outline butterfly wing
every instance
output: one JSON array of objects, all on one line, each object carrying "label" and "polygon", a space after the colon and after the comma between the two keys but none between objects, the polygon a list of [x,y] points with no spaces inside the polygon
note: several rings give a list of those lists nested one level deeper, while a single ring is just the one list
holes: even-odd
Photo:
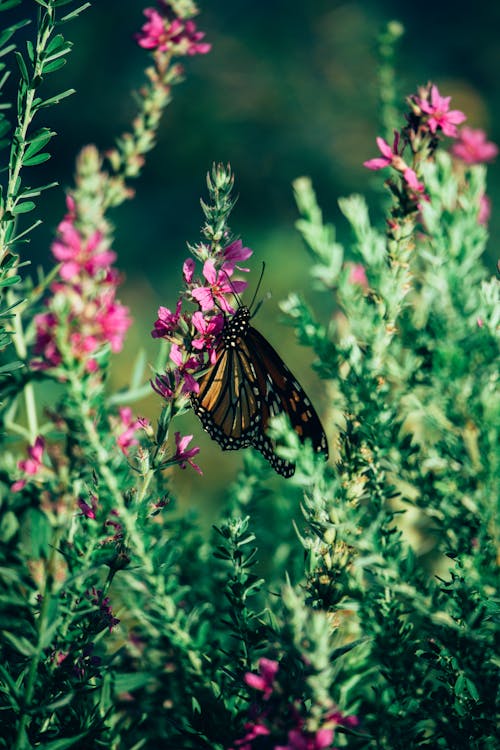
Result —
[{"label": "butterfly wing", "polygon": [[243,336],[239,336],[235,346],[229,346],[223,341],[217,350],[215,363],[199,380],[199,392],[191,397],[194,410],[212,439],[216,440],[223,450],[234,450],[252,445],[261,428],[262,408],[255,369],[252,364],[252,357]]},{"label": "butterfly wing", "polygon": [[252,353],[252,360],[256,375],[262,410],[260,428],[252,443],[265,457],[277,472],[285,476],[292,476],[296,465],[276,455],[276,445],[267,435],[269,419],[283,412],[287,415],[293,428],[302,442],[309,439],[315,451],[323,453],[328,457],[328,448],[327,439],[318,416],[305,392],[294,376],[271,345],[260,332],[253,327],[249,327],[247,337],[248,348]]}]

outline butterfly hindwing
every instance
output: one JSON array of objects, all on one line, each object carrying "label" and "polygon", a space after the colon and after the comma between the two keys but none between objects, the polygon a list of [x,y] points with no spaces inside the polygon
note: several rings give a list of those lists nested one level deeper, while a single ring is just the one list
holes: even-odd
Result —
[{"label": "butterfly hindwing", "polygon": [[[285,476],[293,475],[294,465],[276,456],[274,444],[267,435],[269,419],[281,413],[285,413],[301,441],[310,440],[315,451],[328,455],[327,439],[318,416],[304,390],[273,347],[257,329],[249,326],[248,341],[250,350],[255,353],[253,362],[256,370],[263,405],[262,414],[262,430],[259,437],[263,447],[254,444],[265,456],[279,473],[284,473],[273,463],[278,460],[287,472]],[[270,451],[272,458],[268,455]]]},{"label": "butterfly hindwing", "polygon": [[301,440],[311,439],[314,450],[327,454],[328,450],[326,437],[317,414],[303,389],[268,341],[254,328],[249,325],[250,313],[247,307],[241,306],[226,324],[216,351],[216,363],[199,379],[199,392],[192,395],[193,408],[208,433],[225,450],[240,449],[251,445],[261,452],[279,474],[288,477],[294,473],[295,465],[277,455],[275,442],[266,434],[270,418],[284,412]]}]

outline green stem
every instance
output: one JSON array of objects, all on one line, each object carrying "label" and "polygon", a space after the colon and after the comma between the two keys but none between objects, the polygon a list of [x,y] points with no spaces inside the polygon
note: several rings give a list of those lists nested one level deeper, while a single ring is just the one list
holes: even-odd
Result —
[{"label": "green stem", "polygon": [[[30,445],[33,445],[39,433],[39,427],[36,407],[35,390],[32,382],[28,382],[24,387],[24,395]],[[18,356],[22,361],[26,361],[27,357],[27,347],[23,327],[21,311],[20,309],[13,319],[14,331],[13,342]]]},{"label": "green stem", "polygon": [[[114,501],[120,518],[124,525],[135,554],[141,561],[149,575],[154,575],[154,569],[150,558],[146,552],[142,536],[137,530],[135,520],[129,512],[126,506],[116,478],[113,472],[109,467],[109,453],[102,444],[93,419],[91,417],[89,403],[84,392],[84,382],[74,370],[68,369],[68,375],[69,381],[77,404],[85,433],[96,458],[98,472],[104,481],[110,494]],[[143,498],[147,488],[147,484],[141,495]]]},{"label": "green stem", "polygon": [[11,216],[16,204],[20,185],[19,177],[23,163],[26,146],[26,138],[29,127],[35,114],[33,104],[34,104],[36,88],[33,82],[40,80],[43,68],[42,57],[54,28],[54,8],[49,5],[46,9],[47,23],[40,23],[37,33],[35,61],[31,83],[26,93],[24,111],[18,111],[18,124],[11,149],[11,156],[9,166],[9,173],[5,209],[5,219],[0,222],[0,249],[3,255],[6,245],[7,234],[11,225]]},{"label": "green stem", "polygon": [[48,615],[52,592],[53,574],[52,573],[59,544],[58,538],[60,533],[56,530],[55,535],[54,542],[51,546],[51,554],[46,565],[46,575],[37,630],[37,644],[35,652],[31,658],[26,684],[23,706],[20,718],[17,735],[13,750],[23,750],[29,746],[26,735],[35,688],[39,665],[43,654],[45,635],[46,628],[48,624]]}]

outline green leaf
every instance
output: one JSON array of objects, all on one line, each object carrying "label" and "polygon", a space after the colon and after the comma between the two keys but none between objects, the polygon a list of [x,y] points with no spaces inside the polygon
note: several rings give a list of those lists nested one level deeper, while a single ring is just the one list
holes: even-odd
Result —
[{"label": "green leaf", "polygon": [[56,133],[48,128],[42,128],[35,133],[27,142],[27,146],[25,152],[25,158],[29,158],[40,151],[52,138]]},{"label": "green leaf", "polygon": [[23,636],[15,635],[9,631],[2,630],[2,637],[10,643],[10,644],[16,651],[24,656],[31,657],[35,652],[35,646]]},{"label": "green leaf", "polygon": [[45,100],[38,100],[35,108],[39,109],[57,104],[65,98],[75,93],[75,89],[69,89]]},{"label": "green leaf", "polygon": [[[3,47],[9,40],[17,30],[25,26],[32,21],[26,19],[10,26],[0,32],[0,47]],[[0,6],[0,11],[6,9]]]},{"label": "green leaf", "polygon": [[9,276],[2,279],[0,279],[0,287],[5,287],[12,286],[16,284],[20,281],[21,281],[21,277],[19,275],[15,275],[13,276]]},{"label": "green leaf", "polygon": [[63,50],[69,50],[69,45],[62,34],[56,34],[49,42],[45,50],[44,56],[48,59],[52,54],[56,54]]},{"label": "green leaf", "polygon": [[72,11],[60,19],[59,23],[64,23],[71,20],[79,15],[85,10],[91,6],[91,2],[85,2],[85,3]]},{"label": "green leaf", "polygon": [[47,63],[43,65],[43,73],[46,74],[51,73],[63,67],[67,63],[66,58],[61,57]]},{"label": "green leaf", "polygon": [[7,374],[10,372],[23,368],[26,365],[22,362],[17,360],[1,366],[0,367],[0,374]]},{"label": "green leaf", "polygon": [[33,210],[36,206],[35,202],[30,201],[26,201],[21,203],[18,203],[13,207],[12,212],[15,215],[29,212]]},{"label": "green leaf", "polygon": [[28,159],[23,159],[23,166],[34,166],[47,161],[51,158],[51,154],[47,152],[42,152]]},{"label": "green leaf", "polygon": [[114,680],[114,689],[117,694],[128,692],[132,692],[150,683],[152,679],[152,675],[147,672],[139,672],[137,673],[134,672],[130,673],[117,674]]},{"label": "green leaf", "polygon": [[[45,190],[58,186],[59,182],[52,182],[40,186],[35,188],[29,188],[29,187],[22,191],[20,195],[21,198],[34,197],[38,196]],[[40,223],[39,221],[37,225]]]},{"label": "green leaf", "polygon": [[89,732],[83,732],[71,738],[64,738],[52,741],[38,746],[41,750],[64,750],[71,747],[77,743],[86,736]]},{"label": "green leaf", "polygon": [[[8,10],[15,7],[20,4],[21,0],[0,0],[0,12],[3,11]],[[29,21],[25,22],[28,23]]]},{"label": "green leaf", "polygon": [[26,85],[29,85],[30,81],[30,77],[27,69],[26,64],[22,55],[20,52],[16,51],[14,54],[20,71],[21,76]]}]

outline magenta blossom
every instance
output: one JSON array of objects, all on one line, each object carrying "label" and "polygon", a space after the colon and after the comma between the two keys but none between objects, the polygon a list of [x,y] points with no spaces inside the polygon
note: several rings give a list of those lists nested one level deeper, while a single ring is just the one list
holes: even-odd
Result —
[{"label": "magenta blossom", "polygon": [[157,49],[161,52],[170,52],[175,55],[188,55],[205,54],[210,51],[212,45],[200,42],[205,35],[197,30],[194,21],[175,18],[170,21],[167,15],[171,9],[166,2],[164,14],[153,8],[145,8],[144,14],[148,20],[136,36],[139,45],[146,49]]},{"label": "magenta blossom", "polygon": [[203,473],[199,466],[191,460],[192,458],[198,454],[200,450],[199,446],[188,449],[187,448],[193,437],[193,435],[181,436],[180,432],[175,432],[176,452],[174,456],[174,461],[178,462],[182,470],[185,469],[187,464],[188,464],[201,475]]},{"label": "magenta blossom", "polygon": [[[245,736],[234,742],[235,748],[242,750],[252,750],[252,741],[261,736],[267,736],[270,734],[270,730],[263,724],[258,722],[248,722],[245,726],[246,732]],[[232,747],[228,750],[234,750]]]},{"label": "magenta blossom", "polygon": [[457,125],[461,124],[466,118],[465,114],[458,110],[450,110],[449,107],[451,97],[442,97],[436,85],[432,85],[430,95],[430,101],[421,98],[417,99],[417,103],[423,113],[429,115],[427,121],[429,128],[432,133],[436,133],[439,128],[445,135],[451,137],[457,137]]},{"label": "magenta blossom", "polygon": [[273,691],[274,681],[277,673],[279,669],[279,665],[277,661],[271,660],[264,657],[259,660],[258,665],[260,674],[255,674],[251,672],[247,672],[244,678],[247,685],[263,692],[263,696],[264,700],[268,700]]},{"label": "magenta blossom", "polygon": [[247,259],[254,253],[251,249],[243,246],[241,239],[237,239],[223,249],[222,253],[224,261],[223,264],[223,268],[229,273],[233,273],[235,266],[239,271],[249,272],[249,268],[244,268],[236,264]]},{"label": "magenta blossom", "polygon": [[214,261],[210,259],[204,262],[203,275],[210,285],[205,287],[198,287],[192,290],[192,295],[200,305],[203,312],[213,309],[217,303],[223,310],[231,315],[235,312],[234,308],[228,302],[225,295],[231,295],[238,294],[244,290],[247,286],[247,281],[232,281],[230,278],[234,270],[230,267],[222,266],[221,270],[217,272]]},{"label": "magenta blossom", "polygon": [[177,344],[172,344],[169,357],[177,367],[176,373],[178,373],[179,379],[183,380],[182,393],[187,394],[194,392],[198,394],[199,386],[197,382],[193,377],[193,373],[196,373],[200,369],[201,363],[196,357],[188,357],[185,361],[183,352]]},{"label": "magenta blossom", "polygon": [[180,317],[180,313],[182,305],[182,299],[180,298],[177,303],[175,313],[171,312],[169,308],[160,306],[158,310],[158,317],[154,324],[154,328],[151,334],[153,338],[168,338],[172,336],[178,325]]},{"label": "magenta blossom", "polygon": [[375,171],[390,166],[402,173],[404,179],[413,192],[423,192],[424,188],[423,183],[419,181],[415,172],[406,163],[399,152],[399,133],[395,130],[393,144],[392,148],[382,137],[377,137],[376,141],[382,156],[374,158],[364,162],[365,167]]},{"label": "magenta blossom", "polygon": [[118,434],[117,443],[124,455],[127,456],[130,448],[139,444],[136,434],[139,429],[143,429],[143,423],[139,420],[133,418],[133,413],[131,407],[119,407],[120,423],[120,428],[123,430]]},{"label": "magenta blossom", "polygon": [[216,358],[216,351],[214,347],[214,343],[224,326],[224,315],[218,314],[207,320],[199,310],[192,315],[192,322],[199,335],[194,338],[191,343],[193,347],[198,350],[205,350],[209,353],[210,361],[214,365]]},{"label": "magenta blossom", "polygon": [[382,155],[381,157],[377,157],[364,162],[363,165],[367,168],[375,171],[389,166],[393,166],[396,160],[402,159],[401,158],[398,152],[399,142],[399,134],[396,130],[394,133],[394,140],[392,148],[389,145],[382,137],[377,137],[376,140],[377,145]]},{"label": "magenta blossom", "polygon": [[98,231],[94,232],[89,239],[84,239],[70,219],[66,217],[58,226],[58,237],[53,243],[51,249],[54,256],[61,264],[59,271],[60,277],[65,281],[69,281],[83,272],[93,277],[101,269],[106,268],[116,260],[116,254],[107,248],[102,233]]},{"label": "magenta blossom", "polygon": [[[38,436],[33,445],[28,447],[28,458],[24,460],[20,460],[17,465],[18,469],[27,476],[35,476],[43,466],[42,459],[45,446],[44,437]],[[15,492],[19,491],[25,487],[28,480],[25,478],[17,481],[11,486],[11,490]]]},{"label": "magenta blossom", "polygon": [[78,498],[77,503],[80,510],[83,516],[90,519],[95,520],[98,502],[98,499],[96,495],[91,495],[90,500],[90,504],[82,498]]},{"label": "magenta blossom", "polygon": [[359,286],[364,289],[368,289],[368,282],[365,268],[363,264],[359,263],[349,263],[345,265],[349,268],[349,274],[348,279],[349,283],[355,286]]},{"label": "magenta blossom", "polygon": [[288,744],[284,746],[275,746],[274,750],[323,750],[326,748],[330,748],[334,738],[334,733],[332,729],[321,729],[314,733],[304,732],[299,729],[293,729],[288,734]]},{"label": "magenta blossom", "polygon": [[183,274],[186,284],[190,284],[192,280],[195,268],[195,262],[191,257],[185,260],[183,267]]},{"label": "magenta blossom", "polygon": [[491,201],[487,195],[483,194],[480,198],[479,204],[478,221],[479,224],[485,226],[488,224],[491,213]]},{"label": "magenta blossom", "polygon": [[486,140],[486,133],[481,129],[475,129],[465,126],[458,131],[458,137],[457,142],[453,143],[451,151],[453,155],[469,165],[490,162],[497,156],[498,148],[496,144]]}]

